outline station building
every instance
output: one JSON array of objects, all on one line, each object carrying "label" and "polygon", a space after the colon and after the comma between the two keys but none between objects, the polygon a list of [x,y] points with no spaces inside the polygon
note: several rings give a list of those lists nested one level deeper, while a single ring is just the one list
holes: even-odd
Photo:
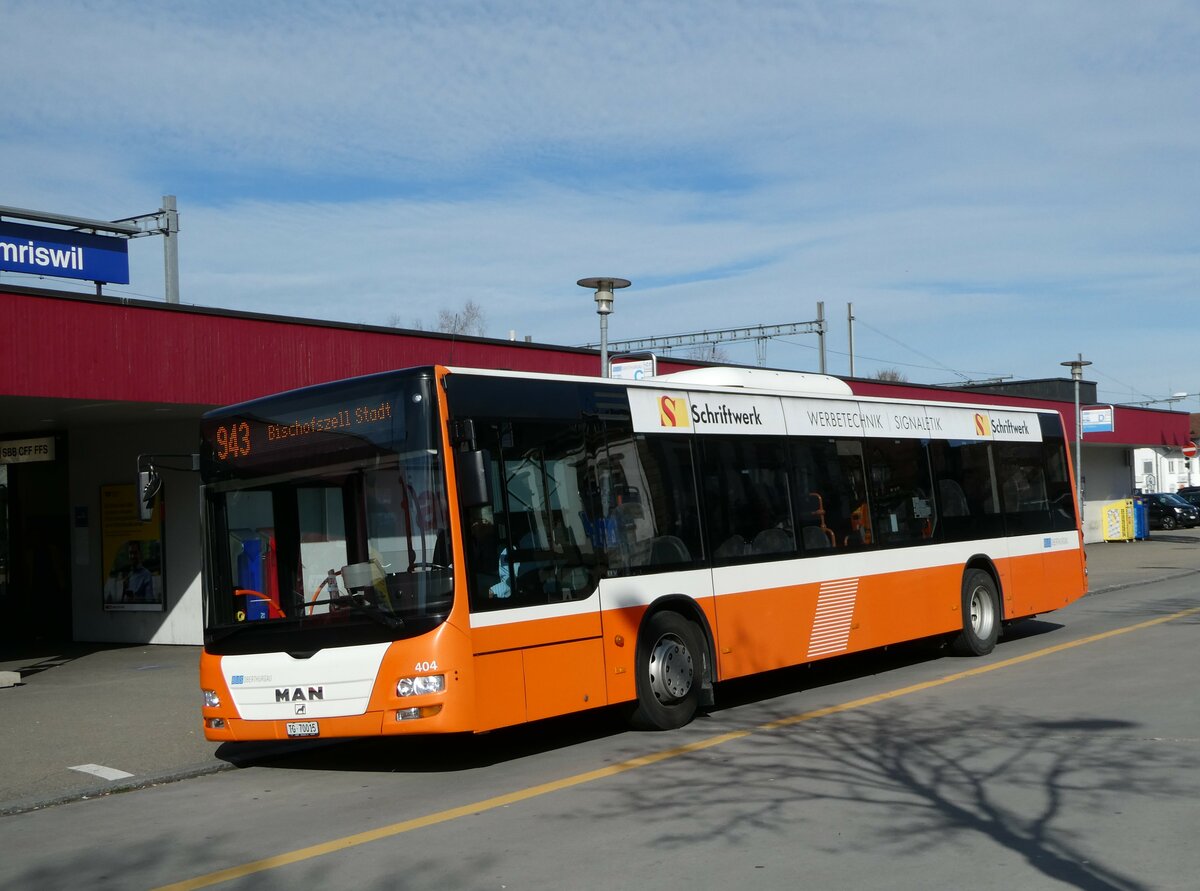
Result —
[{"label": "station building", "polygon": [[[0,284],[0,326],[8,336],[0,357],[0,649],[20,642],[57,641],[199,644],[202,638],[199,480],[188,458],[198,447],[198,420],[206,410],[288,389],[407,366],[436,364],[589,375],[599,372],[598,354],[593,350],[320,321]],[[1133,492],[1132,448],[1176,450],[1189,441],[1187,414],[1117,406],[1115,430],[1085,437],[1083,460],[1088,541],[1102,538],[1094,506]],[[977,392],[855,379],[847,382],[860,395],[1044,407],[1061,410],[1068,430],[1075,429],[1072,382],[1056,381],[1046,392]],[[137,544],[135,482],[139,455],[176,456],[155,461],[165,482],[152,545]],[[116,577],[139,565],[152,567],[159,590],[137,603],[113,594]],[[659,371],[681,370],[699,363],[663,362]]]}]

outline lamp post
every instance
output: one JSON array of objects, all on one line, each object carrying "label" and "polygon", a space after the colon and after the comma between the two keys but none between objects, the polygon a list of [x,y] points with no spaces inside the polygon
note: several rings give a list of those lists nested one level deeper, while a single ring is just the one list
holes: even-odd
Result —
[{"label": "lamp post", "polygon": [[1070,367],[1074,386],[1074,401],[1076,434],[1075,445],[1075,466],[1078,508],[1080,512],[1080,520],[1082,521],[1083,510],[1081,454],[1082,426],[1082,421],[1080,409],[1080,383],[1082,379],[1082,368],[1093,363],[1082,359],[1083,354],[1079,353],[1076,360],[1061,362],[1063,366]]},{"label": "lamp post", "polygon": [[608,358],[608,315],[613,312],[614,290],[629,287],[631,282],[625,279],[612,277],[592,277],[578,280],[577,285],[595,290],[594,298],[597,305],[596,311],[600,318],[601,352],[601,377],[609,377]]}]

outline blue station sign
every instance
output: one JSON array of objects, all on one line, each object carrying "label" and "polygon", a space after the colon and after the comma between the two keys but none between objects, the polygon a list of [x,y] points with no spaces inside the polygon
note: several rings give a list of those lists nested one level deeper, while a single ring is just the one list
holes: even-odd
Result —
[{"label": "blue station sign", "polygon": [[1104,406],[1094,406],[1082,408],[1080,417],[1082,433],[1113,432],[1115,428],[1114,421],[1114,408],[1111,404]]},{"label": "blue station sign", "polygon": [[0,222],[0,270],[40,275],[122,284],[129,284],[128,244],[126,239],[51,228]]}]

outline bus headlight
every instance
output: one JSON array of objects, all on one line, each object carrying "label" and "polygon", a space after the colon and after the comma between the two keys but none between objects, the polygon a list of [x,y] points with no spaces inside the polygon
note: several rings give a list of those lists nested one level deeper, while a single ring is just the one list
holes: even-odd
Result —
[{"label": "bus headlight", "polygon": [[439,693],[445,691],[445,675],[435,675],[400,678],[397,683],[396,690],[398,696],[403,697],[433,693]]},{"label": "bus headlight", "polygon": [[203,691],[203,697],[204,707],[211,708],[215,708],[221,705],[220,699],[216,691],[205,689]]}]

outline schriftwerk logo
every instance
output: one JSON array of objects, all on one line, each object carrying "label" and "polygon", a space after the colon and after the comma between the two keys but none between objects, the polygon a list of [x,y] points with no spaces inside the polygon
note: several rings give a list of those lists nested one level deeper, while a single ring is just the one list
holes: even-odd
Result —
[{"label": "schriftwerk logo", "polygon": [[976,434],[982,437],[990,437],[992,432],[989,416],[986,413],[978,412],[974,415]]},{"label": "schriftwerk logo", "polygon": [[687,400],[683,398],[675,398],[668,396],[662,396],[659,401],[660,424],[662,427],[677,428],[690,426],[690,419],[688,409]]}]

